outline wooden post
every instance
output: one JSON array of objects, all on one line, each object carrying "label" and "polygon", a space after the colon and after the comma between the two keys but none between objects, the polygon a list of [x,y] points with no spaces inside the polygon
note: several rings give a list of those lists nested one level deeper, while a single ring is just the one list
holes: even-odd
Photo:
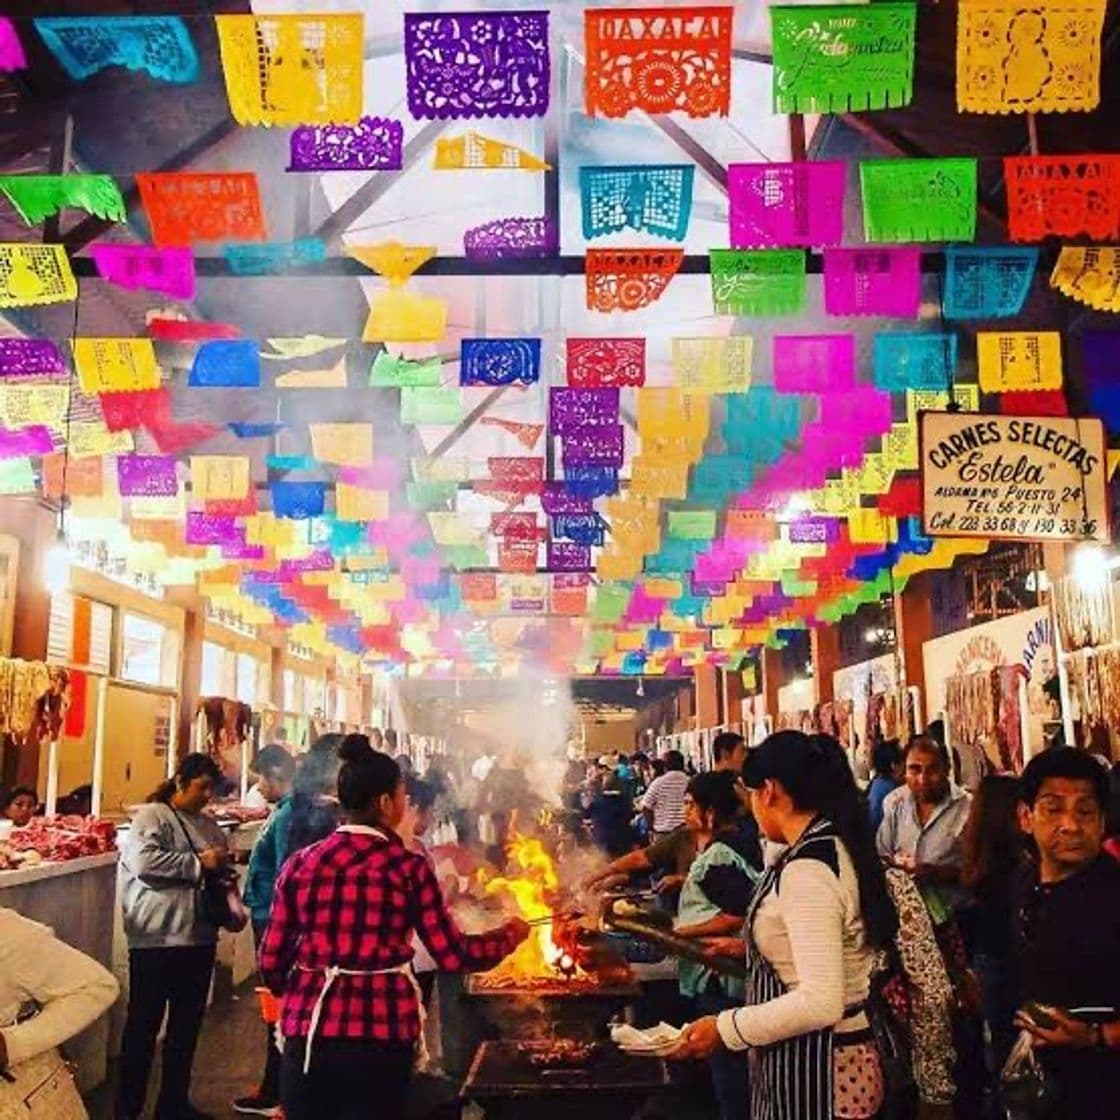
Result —
[{"label": "wooden post", "polygon": [[93,765],[91,803],[91,814],[98,818],[101,814],[104,780],[104,752],[108,678],[104,676],[99,676],[97,683],[93,753]]},{"label": "wooden post", "polygon": [[52,819],[56,814],[58,791],[59,765],[59,747],[57,738],[52,738],[49,744],[48,761],[48,767],[45,804],[45,816]]},{"label": "wooden post", "polygon": [[177,748],[179,733],[180,710],[181,705],[178,697],[173,695],[170,699],[169,734],[167,753],[167,764],[166,775],[168,779],[173,778],[177,765]]}]

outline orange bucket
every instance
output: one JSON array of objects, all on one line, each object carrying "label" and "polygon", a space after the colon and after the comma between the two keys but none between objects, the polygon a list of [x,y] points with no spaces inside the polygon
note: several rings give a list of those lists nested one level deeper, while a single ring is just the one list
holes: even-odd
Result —
[{"label": "orange bucket", "polygon": [[274,1025],[279,1021],[281,1005],[279,1001],[267,988],[259,987],[255,989],[260,1002],[261,1015],[264,1022],[269,1025]]}]

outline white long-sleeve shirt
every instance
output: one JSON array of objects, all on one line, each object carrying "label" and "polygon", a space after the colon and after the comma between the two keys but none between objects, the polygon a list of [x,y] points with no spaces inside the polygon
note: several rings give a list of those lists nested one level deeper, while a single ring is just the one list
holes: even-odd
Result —
[{"label": "white long-sleeve shirt", "polygon": [[[44,1053],[80,1033],[112,1005],[120,992],[115,977],[97,962],[55,937],[50,928],[24,918],[13,910],[0,908],[0,1031],[6,1046],[9,1065],[13,1066]],[[21,1007],[33,999],[43,1010],[23,1023],[14,1024]]]},{"label": "white long-sleeve shirt", "polygon": [[[752,928],[755,944],[789,991],[772,1001],[720,1013],[716,1024],[726,1046],[733,1050],[765,1045],[841,1023],[846,1008],[862,1003],[868,995],[873,954],[866,945],[855,870],[843,843],[835,842],[837,869],[817,858],[793,858],[781,871],[779,888],[771,891],[759,906]],[[867,1025],[861,1014],[844,1025],[854,1030]]]}]

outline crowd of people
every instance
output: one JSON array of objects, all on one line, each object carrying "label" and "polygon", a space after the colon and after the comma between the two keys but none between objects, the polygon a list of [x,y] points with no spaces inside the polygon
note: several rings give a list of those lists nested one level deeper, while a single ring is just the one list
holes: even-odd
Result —
[{"label": "crowd of people", "polygon": [[[780,731],[751,752],[730,732],[715,741],[716,774],[651,783],[634,801],[629,850],[616,854],[596,829],[596,804],[619,778],[608,757],[593,765],[584,786],[585,825],[612,861],[587,884],[597,888],[642,877],[676,907],[676,933],[703,937],[711,951],[748,960],[745,1001],[731,979],[697,988],[683,968],[681,988],[699,1017],[686,1029],[682,1055],[709,1058],[721,1117],[867,1117],[921,1112],[995,1120],[1033,1091],[1049,1103],[1022,1114],[1096,1118],[1114,1115],[1120,1082],[1120,986],[1115,958],[1106,948],[1120,933],[1120,833],[1115,778],[1097,756],[1060,746],[1036,756],[1020,776],[989,774],[971,794],[954,781],[954,759],[936,725],[904,745],[890,740],[873,745],[870,783],[861,790],[843,748],[830,737]],[[755,828],[755,845],[740,848],[752,885],[748,902],[706,876],[713,835],[746,823]],[[749,1054],[749,1076],[732,1075],[731,1083],[752,1094],[750,1107],[724,1091],[723,1056]],[[737,811],[730,826],[705,785],[727,771],[726,802]],[[1030,1036],[1030,1054],[1006,1066],[1021,1031]],[[681,759],[669,758],[666,774],[683,774]],[[642,775],[642,756],[628,762]]]},{"label": "crowd of people", "polygon": [[[952,756],[934,730],[907,742],[873,746],[871,782],[862,789],[842,747],[828,736],[782,730],[754,749],[730,731],[715,738],[712,771],[692,774],[683,757],[611,756],[569,768],[563,820],[570,841],[600,851],[603,865],[582,885],[588,890],[647,882],[671,917],[673,933],[704,951],[677,968],[685,1022],[673,1059],[706,1063],[719,1120],[842,1120],[911,1115],[992,1118],[1013,1114],[1105,1120],[1120,1097],[1120,874],[1112,776],[1092,754],[1059,746],[1035,756],[1018,777],[989,774],[972,793],[955,783]],[[272,1028],[262,1028],[260,1086],[232,1104],[239,1114],[349,1120],[371,1114],[370,1084],[377,1084],[377,1115],[402,1116],[435,974],[490,968],[530,932],[518,917],[469,936],[455,923],[447,897],[456,889],[435,868],[424,841],[437,818],[454,816],[453,777],[437,762],[424,776],[362,735],[327,735],[296,760],[281,743],[264,748],[255,759],[256,793],[271,810],[250,858],[244,885],[244,920],[252,923],[262,980],[278,1002],[282,1053]],[[165,1024],[155,1120],[206,1120],[189,1098],[193,1060],[210,988],[219,928],[236,928],[241,912],[226,837],[206,812],[222,775],[211,757],[191,753],[136,815],[122,850],[119,872],[130,980],[116,1101],[116,1120],[140,1120],[161,1025]],[[14,1072],[58,1064],[57,1049],[118,997],[113,977],[24,918],[0,914],[0,1106]],[[474,821],[473,847],[496,847],[534,804],[522,774],[494,765],[479,782],[474,805],[491,818],[485,838]]]}]

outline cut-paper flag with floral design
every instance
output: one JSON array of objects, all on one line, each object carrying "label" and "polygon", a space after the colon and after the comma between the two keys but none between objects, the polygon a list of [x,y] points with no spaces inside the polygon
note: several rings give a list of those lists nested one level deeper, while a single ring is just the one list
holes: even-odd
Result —
[{"label": "cut-paper flag with floral design", "polygon": [[955,334],[935,332],[914,333],[901,332],[897,333],[880,333],[875,336],[873,354],[873,377],[876,388],[891,391],[903,391],[907,389],[945,390],[954,381],[957,353],[957,339]]},{"label": "cut-paper flag with floral design", "polygon": [[146,338],[77,338],[72,341],[74,362],[81,391],[87,394],[154,389],[160,386],[160,372],[151,340]]},{"label": "cut-paper flag with floral design", "polygon": [[14,23],[6,17],[0,17],[0,72],[11,72],[25,69],[27,65],[25,53]]},{"label": "cut-paper flag with floral design", "polygon": [[461,136],[437,139],[433,166],[435,170],[508,170],[541,171],[549,169],[550,165],[527,151],[502,141],[490,138],[476,131],[470,131]]},{"label": "cut-paper flag with floral design", "polygon": [[189,247],[174,247],[158,248],[134,245],[100,243],[91,246],[91,254],[101,277],[127,290],[146,289],[189,301],[194,297],[196,284],[194,253]]},{"label": "cut-paper flag with floral design", "polygon": [[1104,0],[962,0],[958,6],[956,92],[959,112],[1000,113],[1041,113],[1094,110],[1100,102],[1101,37],[1106,5]]},{"label": "cut-paper flag with floral design", "polygon": [[471,119],[491,117],[540,117],[547,112],[550,89],[550,52],[548,12],[531,11],[404,14],[405,67],[409,110],[416,119]]},{"label": "cut-paper flag with floral design", "polygon": [[332,463],[340,467],[364,467],[373,462],[373,423],[312,423],[307,425],[311,436],[311,453],[322,463]]},{"label": "cut-paper flag with floral design", "polygon": [[464,255],[468,260],[528,259],[555,255],[559,248],[557,224],[544,216],[534,217],[510,217],[496,219],[466,230],[463,237]]},{"label": "cut-paper flag with floral design", "polygon": [[144,71],[154,78],[171,83],[191,83],[199,78],[199,63],[185,21],[172,16],[37,17],[33,22],[45,44],[72,79],[82,80],[109,66],[121,66],[134,71]]},{"label": "cut-paper flag with floral design", "polygon": [[35,225],[67,208],[80,209],[105,220],[116,222],[125,221],[126,209],[118,184],[111,176],[96,174],[71,174],[67,175],[0,175],[0,189],[28,225]]},{"label": "cut-paper flag with floral design", "polygon": [[970,158],[942,159],[890,159],[861,161],[860,167],[865,235],[870,242],[971,241],[975,235],[977,206],[977,161]]},{"label": "cut-paper flag with floral design", "polygon": [[201,456],[191,455],[190,460],[190,474],[191,494],[196,500],[209,501],[220,501],[242,499],[249,493],[251,483],[250,460],[244,456],[209,455]]},{"label": "cut-paper flag with floral design", "polygon": [[589,309],[605,313],[616,311],[633,311],[647,306],[658,300],[683,263],[683,250],[603,249],[587,250],[585,266],[587,305]]},{"label": "cut-paper flag with floral design", "polygon": [[1061,389],[1063,379],[1060,332],[1055,331],[1031,332],[979,332],[976,337],[979,384],[983,392],[995,393],[1008,391],[1048,390]]},{"label": "cut-paper flag with floral design", "polygon": [[726,337],[674,338],[672,342],[672,361],[675,375],[683,392],[687,394],[735,393],[745,392],[750,388],[753,350],[753,339],[747,335]]},{"label": "cut-paper flag with floral design", "polygon": [[1027,298],[1035,273],[1039,255],[1037,249],[1006,246],[994,247],[967,247],[949,246],[946,250],[946,266],[943,311],[947,319],[982,319],[1014,316],[1020,312]]},{"label": "cut-paper flag with floral design", "polygon": [[77,295],[77,286],[65,247],[59,244],[0,243],[0,309],[73,301]]},{"label": "cut-paper flag with floral design", "polygon": [[429,297],[407,288],[390,288],[373,293],[369,314],[362,336],[364,342],[437,342],[442,340],[446,333],[448,306],[446,301],[438,297]]},{"label": "cut-paper flag with floral design", "polygon": [[875,315],[917,318],[921,299],[921,255],[919,250],[907,248],[868,248],[827,248],[824,252],[824,291],[826,313],[837,316]]},{"label": "cut-paper flag with floral design", "polygon": [[460,372],[460,384],[464,386],[477,385],[498,386],[518,384],[527,385],[537,382],[540,376],[541,344],[540,339],[476,339],[466,338],[461,341]]},{"label": "cut-paper flag with floral design", "polygon": [[159,246],[188,246],[197,242],[267,240],[257,178],[253,172],[145,172],[136,174],[136,182],[152,231],[152,240]]},{"label": "cut-paper flag with floral design", "polygon": [[403,168],[404,129],[401,121],[375,116],[363,116],[354,124],[305,124],[294,129],[290,138],[290,164],[288,170],[295,172],[369,171],[399,170]]},{"label": "cut-paper flag with floral design", "polygon": [[1113,247],[1063,247],[1050,277],[1050,285],[1070,298],[1096,310],[1115,313],[1120,312],[1120,249]]},{"label": "cut-paper flag with floral design", "polygon": [[574,388],[625,387],[637,387],[645,384],[645,338],[582,338],[568,337],[567,342],[566,362],[568,384]]},{"label": "cut-paper flag with floral design", "polygon": [[803,309],[806,290],[806,254],[800,250],[761,250],[713,249],[709,252],[713,309],[717,314],[759,316],[794,314]]},{"label": "cut-paper flag with floral design", "polygon": [[339,14],[215,15],[228,100],[233,117],[241,125],[307,125],[357,122],[362,111],[363,69],[363,19],[360,13]]},{"label": "cut-paper flag with floral design", "polygon": [[1087,154],[1082,155],[1041,155],[1005,157],[1004,164],[1008,209],[1008,232],[1011,240],[1021,242],[1040,241],[1048,235],[1071,239],[1085,237],[1099,242],[1120,238],[1120,154]]},{"label": "cut-paper flag with floral design", "polygon": [[912,98],[917,4],[903,0],[882,0],[873,4],[771,6],[773,97],[774,113],[828,113],[900,108],[909,104]]},{"label": "cut-paper flag with floral design", "polygon": [[580,167],[583,232],[586,239],[613,234],[625,229],[638,230],[679,241],[686,236],[692,204],[694,167],[690,165],[643,165],[609,166]]},{"label": "cut-paper flag with floral design", "polygon": [[728,167],[728,188],[730,204],[730,238],[733,249],[807,247],[838,244],[842,240],[846,167],[840,161],[810,161],[789,163],[734,164]]},{"label": "cut-paper flag with floral design", "polygon": [[325,245],[321,239],[309,237],[289,242],[225,242],[221,250],[232,274],[238,276],[264,275],[287,272],[305,265],[319,263],[325,260]]},{"label": "cut-paper flag with floral design", "polygon": [[730,108],[731,58],[733,7],[707,7],[589,8],[585,10],[585,108],[588,116],[622,117],[634,109],[656,115],[680,110],[695,118],[727,115]]}]

